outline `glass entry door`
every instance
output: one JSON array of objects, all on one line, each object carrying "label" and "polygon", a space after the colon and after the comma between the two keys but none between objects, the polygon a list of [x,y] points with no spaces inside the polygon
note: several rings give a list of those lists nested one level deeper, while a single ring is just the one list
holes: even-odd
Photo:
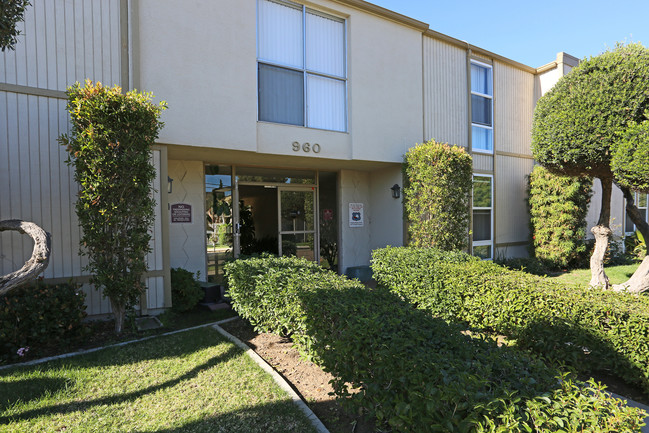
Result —
[{"label": "glass entry door", "polygon": [[316,234],[317,223],[316,218],[316,188],[278,187],[278,225],[279,229],[278,238],[279,256],[293,256],[319,262],[319,243]]}]

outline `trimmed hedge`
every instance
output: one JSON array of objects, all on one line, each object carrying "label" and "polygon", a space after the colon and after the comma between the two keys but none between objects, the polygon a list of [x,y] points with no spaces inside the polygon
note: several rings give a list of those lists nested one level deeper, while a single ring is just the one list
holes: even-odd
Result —
[{"label": "trimmed hedge", "polygon": [[394,431],[497,431],[501,432],[574,431],[604,432],[638,430],[643,412],[626,407],[603,392],[600,385],[572,381],[565,375],[560,383],[556,378],[560,373],[518,350],[498,346],[493,341],[463,334],[461,327],[433,317],[429,313],[417,310],[394,294],[382,289],[367,289],[360,283],[324,270],[313,263],[293,258],[255,258],[226,265],[230,295],[237,313],[253,322],[258,330],[289,334],[300,351],[336,377],[332,382],[336,396],[356,409],[362,408],[377,421],[379,428],[388,427]]},{"label": "trimmed hedge", "polygon": [[445,250],[463,249],[467,247],[470,221],[469,201],[473,179],[473,167],[472,158],[463,147],[454,146],[430,140],[426,143],[418,144],[407,151],[404,157],[403,169],[404,181],[404,202],[411,244],[422,247],[435,247]]},{"label": "trimmed hedge", "polygon": [[442,252],[410,248],[389,248],[374,251],[372,261],[373,276],[379,283],[415,306],[447,321],[461,321],[474,328],[498,332],[514,339],[519,347],[532,350],[547,358],[567,363],[582,371],[589,372],[601,370],[611,372],[627,382],[639,384],[649,394],[649,299],[628,294],[564,286],[544,278],[513,270],[460,253],[447,254]]},{"label": "trimmed hedge", "polygon": [[37,281],[32,285],[24,286],[16,289],[0,298],[0,361],[18,359],[17,351],[22,348],[29,347],[30,355],[37,353],[44,347],[62,344],[80,335],[83,330],[82,321],[86,316],[84,301],[86,295],[79,290],[78,285],[71,283],[52,285],[46,285]]},{"label": "trimmed hedge", "polygon": [[565,267],[573,265],[587,254],[586,235],[586,217],[592,192],[592,178],[586,177],[574,177],[557,175],[540,166],[535,166],[529,177],[528,188],[528,202],[530,210],[530,229],[532,236],[532,255],[553,268]]}]

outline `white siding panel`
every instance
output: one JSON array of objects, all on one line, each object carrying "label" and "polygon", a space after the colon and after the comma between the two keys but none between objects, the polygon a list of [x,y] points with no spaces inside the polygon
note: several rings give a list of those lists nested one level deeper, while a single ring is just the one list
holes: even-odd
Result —
[{"label": "white siding panel", "polygon": [[424,138],[455,144],[466,147],[468,143],[468,105],[466,58],[466,51],[429,37],[424,37]]},{"label": "white siding panel", "polygon": [[120,84],[121,71],[120,58],[121,49],[120,36],[120,0],[95,1],[91,0],[33,0],[25,12],[25,20],[18,25],[21,31],[15,51],[7,50],[0,54],[0,82],[63,91],[76,81],[82,82],[87,78],[110,85]]},{"label": "white siding panel", "polygon": [[164,307],[164,281],[163,277],[152,277],[147,279],[147,308],[152,309],[158,309]]}]

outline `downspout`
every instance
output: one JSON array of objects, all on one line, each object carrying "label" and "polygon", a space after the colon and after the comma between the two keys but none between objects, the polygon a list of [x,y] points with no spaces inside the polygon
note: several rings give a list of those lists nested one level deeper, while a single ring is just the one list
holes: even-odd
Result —
[{"label": "downspout", "polygon": [[[472,157],[472,111],[471,88],[471,60],[472,52],[470,44],[465,41],[466,45],[466,71],[467,75],[466,79],[467,89],[467,113],[468,117],[467,136],[467,148],[468,152]],[[468,202],[470,219],[468,246],[468,252],[471,256],[473,253],[473,246],[471,229],[473,226],[473,214],[472,207],[473,209],[472,190],[469,199],[469,204]]]}]

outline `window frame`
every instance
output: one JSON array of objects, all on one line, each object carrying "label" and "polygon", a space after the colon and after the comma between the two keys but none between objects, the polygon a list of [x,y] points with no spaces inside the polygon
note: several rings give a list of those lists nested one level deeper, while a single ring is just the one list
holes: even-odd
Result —
[{"label": "window frame", "polygon": [[[473,179],[474,185],[477,177],[489,178],[490,188],[490,202],[491,206],[487,207],[476,207],[474,203],[474,189],[472,186],[471,196],[472,200],[471,229],[471,255],[474,255],[474,247],[486,246],[490,247],[490,256],[482,260],[493,260],[494,254],[494,184],[494,178],[493,174],[473,173]],[[473,241],[474,233],[473,227],[474,221],[474,211],[486,211],[490,211],[490,240]]]},{"label": "window frame", "polygon": [[[304,5],[285,0],[257,0],[256,23],[257,102],[257,121],[269,123],[302,127],[312,129],[346,133],[349,131],[348,112],[349,107],[348,78],[349,73],[347,60],[348,52],[347,44],[348,40],[347,19],[308,7]],[[265,58],[260,55],[260,34],[259,30],[260,20],[260,9],[259,4],[263,1],[268,1],[296,9],[301,9],[302,63],[302,68]],[[290,123],[262,120],[260,114],[260,64],[302,73],[303,86],[303,101],[302,124],[298,125]],[[343,65],[344,77],[307,68],[307,17],[308,13],[338,22],[343,25]],[[342,82],[344,86],[343,129],[331,129],[308,126],[309,111],[308,100],[309,95],[308,84],[308,76],[315,76]]]},{"label": "window frame", "polygon": [[490,126],[473,122],[473,107],[471,110],[471,118],[470,120],[472,129],[475,127],[489,131],[491,136],[491,149],[484,149],[473,147],[473,132],[472,135],[471,146],[472,152],[488,154],[494,154],[494,96],[493,65],[474,59],[470,59],[470,65],[476,65],[489,70],[491,85],[491,95],[472,90],[474,89],[471,84],[470,93],[471,97],[476,96],[484,98],[490,101],[491,108],[490,113],[491,113]]},{"label": "window frame", "polygon": [[[634,192],[634,202],[639,211],[645,209],[645,220],[649,222],[649,194],[644,193]],[[627,223],[629,219],[626,209],[626,201],[625,199],[624,216],[624,232],[625,236],[631,236],[635,234],[637,228],[634,223],[632,232],[628,230]],[[646,194],[645,202],[645,206],[642,207],[638,205],[639,203],[639,198],[641,194]]]}]

